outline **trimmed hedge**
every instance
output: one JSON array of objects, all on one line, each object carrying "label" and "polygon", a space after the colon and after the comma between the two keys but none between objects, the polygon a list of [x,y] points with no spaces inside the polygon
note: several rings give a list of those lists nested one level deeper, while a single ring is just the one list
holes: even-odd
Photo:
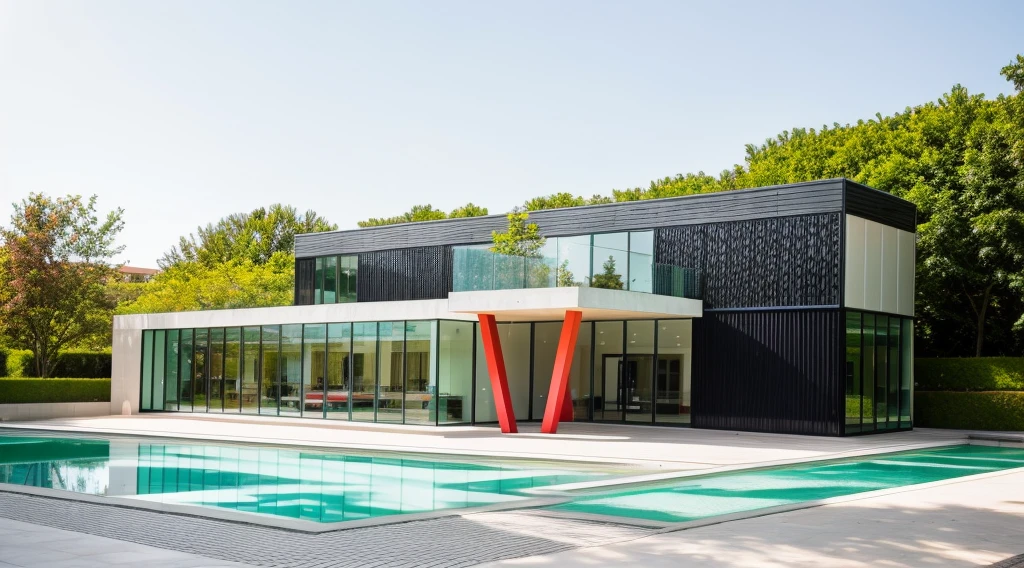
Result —
[{"label": "trimmed hedge", "polygon": [[915,379],[918,391],[1024,391],[1024,358],[1010,357],[987,357],[985,358],[923,358],[915,360]]},{"label": "trimmed hedge", "polygon": [[985,392],[958,392],[920,391],[915,393],[914,425],[919,427],[1006,431],[1024,431],[1024,392],[1019,391]]},{"label": "trimmed hedge", "polygon": [[[110,351],[101,352],[78,350],[69,350],[62,353],[54,365],[51,374],[58,376],[70,376],[84,378],[111,378],[112,358]],[[34,367],[35,363],[33,354],[27,350],[12,350],[7,354],[5,367],[7,377],[31,377],[35,375]]]},{"label": "trimmed hedge", "polygon": [[1,378],[0,383],[0,404],[31,403],[94,402],[109,402],[111,391],[111,379],[81,378],[51,378],[47,379],[29,378]]}]

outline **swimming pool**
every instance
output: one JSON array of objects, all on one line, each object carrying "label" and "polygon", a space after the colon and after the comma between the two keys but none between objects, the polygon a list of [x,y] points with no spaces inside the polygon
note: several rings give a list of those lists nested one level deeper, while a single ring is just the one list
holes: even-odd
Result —
[{"label": "swimming pool", "polygon": [[171,441],[155,443],[141,439],[101,438],[57,438],[0,432],[0,482],[162,503],[210,507],[325,523],[507,503],[531,498],[523,491],[539,487],[597,479],[608,474],[594,471],[577,471],[564,466],[518,461],[441,461],[413,455],[374,455],[260,446]]},{"label": "swimming pool", "polygon": [[632,518],[664,522],[682,522],[759,509],[955,478],[970,475],[1024,467],[1024,449],[971,445],[958,445],[932,449],[865,456],[842,461],[807,463],[777,468],[742,471],[687,478],[665,484],[636,486],[624,489],[574,495],[568,502],[550,507],[551,510]]}]

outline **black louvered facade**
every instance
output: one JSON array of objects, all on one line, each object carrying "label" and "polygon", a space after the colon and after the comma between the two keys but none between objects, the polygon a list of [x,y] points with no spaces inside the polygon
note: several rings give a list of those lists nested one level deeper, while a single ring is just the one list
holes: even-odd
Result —
[{"label": "black louvered facade", "polygon": [[693,426],[703,428],[836,436],[840,434],[843,394],[840,310],[811,310],[706,312],[703,318],[694,319]]},{"label": "black louvered facade", "polygon": [[309,305],[314,303],[314,296],[316,265],[315,259],[296,259],[295,282],[295,305]]},{"label": "black louvered facade", "polygon": [[357,297],[360,302],[439,299],[447,298],[452,289],[452,246],[432,246],[363,253],[359,254],[359,263]]}]

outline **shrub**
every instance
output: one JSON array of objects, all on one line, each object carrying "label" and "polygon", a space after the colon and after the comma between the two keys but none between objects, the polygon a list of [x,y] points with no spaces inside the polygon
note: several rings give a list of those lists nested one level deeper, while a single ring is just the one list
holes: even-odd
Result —
[{"label": "shrub", "polygon": [[915,360],[915,380],[919,391],[969,391],[1024,390],[1024,358],[1004,357],[984,358],[924,358]]},{"label": "shrub", "polygon": [[[85,378],[111,378],[112,358],[110,351],[99,352],[80,350],[69,350],[62,353],[52,368],[52,374],[58,376],[71,376]],[[33,353],[27,350],[15,350],[9,352],[6,362],[6,375],[10,377],[33,377],[35,374]]]},{"label": "shrub", "polygon": [[990,392],[959,392],[921,391],[915,393],[914,425],[921,427],[1007,431],[1024,431],[1024,392],[1016,391]]},{"label": "shrub", "polygon": [[111,390],[111,379],[79,378],[51,378],[47,379],[29,378],[1,378],[0,383],[0,404],[29,403],[92,402],[109,402]]}]

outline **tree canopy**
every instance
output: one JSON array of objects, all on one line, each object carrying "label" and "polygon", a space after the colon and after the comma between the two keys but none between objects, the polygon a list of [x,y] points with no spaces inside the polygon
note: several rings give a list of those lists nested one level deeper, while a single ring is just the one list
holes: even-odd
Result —
[{"label": "tree canopy", "polygon": [[447,214],[443,211],[435,209],[430,204],[413,206],[411,210],[398,216],[383,218],[372,218],[358,222],[358,226],[362,228],[414,222],[439,220],[451,218],[459,218],[483,216],[488,214],[488,209],[471,203],[465,205],[457,208]]},{"label": "tree canopy", "polygon": [[31,350],[34,354],[35,374],[40,377],[48,377],[53,364],[63,349],[88,342],[92,337],[108,334],[114,304],[104,288],[117,274],[107,260],[122,251],[114,242],[123,225],[121,208],[110,212],[101,220],[97,213],[95,196],[84,202],[80,196],[52,198],[40,193],[33,193],[20,203],[15,203],[10,227],[0,228],[3,245],[0,255],[0,333],[8,337],[12,346]]}]

